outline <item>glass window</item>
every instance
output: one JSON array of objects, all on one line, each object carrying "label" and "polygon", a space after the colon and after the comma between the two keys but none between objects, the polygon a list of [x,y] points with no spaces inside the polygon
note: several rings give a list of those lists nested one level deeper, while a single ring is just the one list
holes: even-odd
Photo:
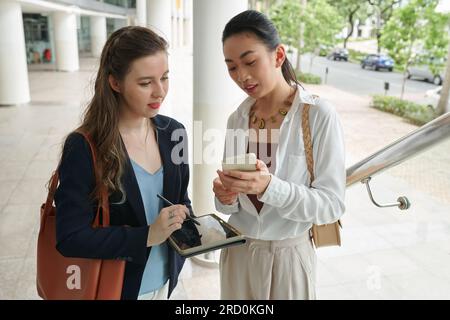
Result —
[{"label": "glass window", "polygon": [[26,40],[31,42],[36,41],[49,41],[47,17],[39,14],[23,14],[24,30]]}]

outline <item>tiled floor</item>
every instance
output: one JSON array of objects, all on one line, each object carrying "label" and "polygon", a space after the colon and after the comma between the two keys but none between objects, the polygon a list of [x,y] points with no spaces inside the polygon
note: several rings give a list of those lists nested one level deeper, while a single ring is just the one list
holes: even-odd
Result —
[{"label": "tiled floor", "polygon": [[[410,210],[401,213],[398,209],[378,209],[370,203],[363,185],[359,184],[348,189],[346,200],[347,211],[344,217],[343,247],[319,249],[318,254],[318,298],[326,299],[450,299],[450,156],[448,152],[450,145],[448,141],[411,160],[373,179],[372,185],[375,198],[381,202],[391,202],[401,195],[407,195],[413,204]],[[60,153],[62,139],[79,121],[82,109],[90,95],[90,85],[95,74],[96,60],[83,57],[80,71],[73,73],[63,73],[38,70],[29,72],[32,100],[31,104],[14,107],[0,107],[0,299],[38,299],[35,289],[35,251],[39,217],[39,206],[45,197],[45,185]],[[347,149],[347,166],[352,164],[416,128],[394,116],[369,109],[369,97],[360,97],[325,86],[307,86],[309,90],[334,102],[343,122]],[[192,57],[188,50],[174,50],[171,56],[171,96],[163,113],[173,116],[186,125],[188,132],[192,135]],[[188,259],[180,277],[180,281],[172,299],[219,299],[219,274],[217,269],[200,266]]]}]

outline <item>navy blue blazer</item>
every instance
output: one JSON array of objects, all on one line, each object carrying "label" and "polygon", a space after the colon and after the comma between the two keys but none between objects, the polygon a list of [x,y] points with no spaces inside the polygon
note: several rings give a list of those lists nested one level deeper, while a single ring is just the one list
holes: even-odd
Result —
[{"label": "navy blue blazer", "polygon": [[[105,259],[121,259],[127,261],[121,299],[137,299],[143,274],[151,248],[147,248],[148,227],[143,204],[136,178],[128,154],[125,171],[122,180],[123,186],[126,193],[126,201],[119,205],[122,196],[120,192],[116,192],[109,196],[110,212],[110,227],[95,229],[91,227],[96,211],[96,203],[91,200],[90,195],[93,190],[95,181],[90,147],[81,134],[73,132],[67,139],[63,149],[62,159],[59,168],[60,183],[55,195],[55,203],[57,211],[56,225],[57,249],[63,256]],[[180,155],[183,159],[187,159],[187,137],[184,126],[175,120],[165,116],[159,115],[151,119],[157,128],[157,139],[162,160],[164,173],[163,184],[163,196],[175,204],[185,204],[192,213],[191,203],[187,191],[189,180],[189,168],[187,160],[180,163],[173,163],[171,156],[172,150]],[[169,297],[175,287],[185,259],[177,254],[169,244]],[[182,129],[175,132],[172,142],[172,133],[177,129]]]}]

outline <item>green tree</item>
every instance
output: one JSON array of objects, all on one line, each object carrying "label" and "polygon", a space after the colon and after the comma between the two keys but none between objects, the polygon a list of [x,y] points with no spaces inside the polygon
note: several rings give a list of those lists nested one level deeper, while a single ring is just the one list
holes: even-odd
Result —
[{"label": "green tree", "polygon": [[336,8],[339,13],[345,20],[348,28],[346,38],[345,36],[343,45],[345,49],[347,47],[347,43],[352,34],[353,34],[356,21],[365,21],[370,13],[370,8],[368,2],[361,0],[344,0],[338,1],[332,0],[328,0],[328,3],[332,6]]},{"label": "green tree", "polygon": [[[435,12],[436,4],[431,9],[427,10],[427,23],[425,26],[425,31],[426,37],[423,46],[426,59],[429,62],[433,60],[430,59],[431,57],[436,61],[444,61],[447,55],[447,50],[449,43],[448,31],[447,31],[449,19],[449,15],[447,15]],[[444,67],[444,63],[441,64],[437,63],[430,63],[429,66],[431,71],[435,74],[439,74],[443,67]]]},{"label": "green tree", "polygon": [[366,0],[372,7],[374,9],[377,21],[376,31],[377,43],[377,50],[379,54],[381,51],[381,36],[384,26],[391,18],[394,11],[395,6],[402,4],[402,0]]},{"label": "green tree", "polygon": [[299,27],[302,21],[301,17],[302,13],[300,2],[299,0],[287,0],[280,3],[276,4],[270,8],[269,15],[271,19],[274,23],[280,35],[282,43],[290,47],[298,48],[298,41],[300,37],[300,29]]},{"label": "green tree", "polygon": [[435,8],[439,0],[412,0],[405,6],[395,10],[392,17],[385,26],[380,40],[383,47],[387,49],[396,62],[404,66],[404,76],[401,94],[401,99],[403,97],[406,80],[406,74],[408,67],[413,61],[414,52],[420,52],[418,57],[424,61],[432,59],[423,59],[433,57],[441,57],[445,56],[447,40],[446,23],[448,21],[446,16],[435,12]]},{"label": "green tree", "polygon": [[281,0],[249,0],[248,4],[249,8],[249,9],[258,10],[266,14],[269,12],[271,6],[272,6],[277,2],[283,1]]},{"label": "green tree", "polygon": [[310,69],[311,71],[313,60],[319,52],[321,45],[334,45],[337,41],[336,35],[341,32],[345,24],[343,19],[336,9],[336,8],[328,4],[327,0],[316,0],[312,1],[309,1],[306,9],[305,16],[304,43],[303,52],[311,52]]},{"label": "green tree", "polygon": [[[337,41],[336,36],[343,28],[344,23],[342,18],[334,7],[328,4],[327,0],[309,0],[306,5],[301,5],[300,0],[288,0],[280,2],[272,7],[270,11],[270,17],[275,24],[280,34],[282,42],[286,45],[297,49],[299,55],[307,52],[311,53],[310,69],[314,58],[317,53],[321,45],[334,45]],[[303,24],[303,45],[300,44],[301,32],[300,24]]]}]

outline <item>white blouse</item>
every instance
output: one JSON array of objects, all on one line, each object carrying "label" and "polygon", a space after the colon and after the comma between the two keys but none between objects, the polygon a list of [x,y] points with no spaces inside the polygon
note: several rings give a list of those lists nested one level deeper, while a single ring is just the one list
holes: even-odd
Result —
[{"label": "white blouse", "polygon": [[[292,104],[280,127],[278,146],[276,152],[276,166],[275,171],[267,188],[263,195],[258,198],[264,204],[259,215],[250,199],[244,194],[239,193],[237,202],[231,205],[224,205],[215,197],[216,210],[225,214],[231,214],[229,222],[249,238],[268,240],[280,240],[299,236],[311,227],[313,223],[319,225],[337,221],[345,211],[344,201],[346,181],[344,137],[342,127],[334,107],[327,101],[312,95],[299,87]],[[231,141],[233,134],[242,136],[242,132],[248,132],[249,111],[255,100],[249,96],[228,119],[226,141]],[[301,124],[303,106],[304,102],[311,105],[309,115],[313,147],[314,169],[315,179],[310,189],[309,185],[309,173],[307,169]],[[226,142],[224,157],[246,153],[248,141],[248,134],[246,138],[239,137],[232,148]],[[237,134],[235,129],[241,129]]]}]

